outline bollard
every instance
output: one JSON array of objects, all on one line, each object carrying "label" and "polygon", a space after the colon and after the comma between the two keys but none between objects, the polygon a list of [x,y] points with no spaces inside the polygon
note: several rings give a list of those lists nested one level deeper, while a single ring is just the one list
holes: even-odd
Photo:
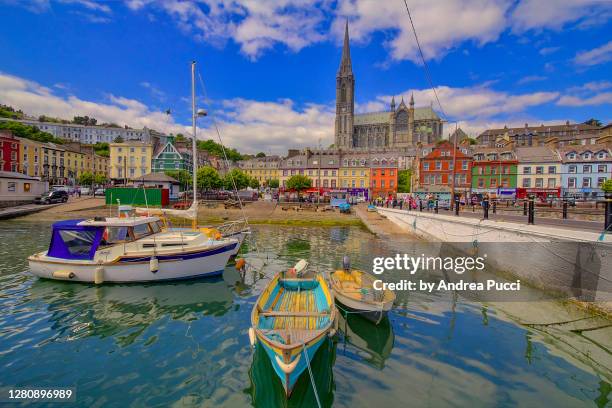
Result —
[{"label": "bollard", "polygon": [[567,219],[568,209],[568,205],[567,200],[564,200],[563,202],[562,217],[563,219]]},{"label": "bollard", "polygon": [[535,210],[534,201],[531,197],[531,199],[529,199],[528,210],[528,224],[533,225],[534,223],[534,214]]},{"label": "bollard", "polygon": [[460,201],[459,198],[455,198],[455,215],[458,216],[459,214]]},{"label": "bollard", "polygon": [[488,212],[489,210],[489,203],[488,199],[483,199],[482,203],[484,215],[483,219],[488,220],[489,216]]},{"label": "bollard", "polygon": [[526,216],[528,211],[527,204],[528,206],[526,199],[524,202],[523,211],[523,215]]},{"label": "bollard", "polygon": [[612,194],[606,192],[605,197],[605,216],[604,233],[606,232],[610,232],[612,229]]},{"label": "bollard", "polygon": [[493,201],[492,207],[493,211],[493,214],[496,214],[497,201]]},{"label": "bollard", "polygon": [[423,210],[423,205],[422,200],[419,200],[419,209],[421,213]]},{"label": "bollard", "polygon": [[434,209],[436,214],[438,214],[439,207],[438,206],[438,199],[436,199],[435,202],[435,207]]}]

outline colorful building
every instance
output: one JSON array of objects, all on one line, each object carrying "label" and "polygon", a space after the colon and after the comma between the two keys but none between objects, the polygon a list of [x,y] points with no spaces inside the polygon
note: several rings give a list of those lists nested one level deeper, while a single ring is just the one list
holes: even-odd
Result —
[{"label": "colorful building", "polygon": [[65,184],[64,172],[65,168],[64,161],[65,149],[60,145],[53,143],[45,143],[42,148],[42,179],[48,181],[50,185],[61,184]]},{"label": "colorful building", "polygon": [[122,143],[112,143],[109,145],[110,151],[110,179],[116,183],[121,183],[126,180],[133,179],[147,174],[151,172],[151,165],[153,154],[153,148],[152,144],[135,141],[130,141]]},{"label": "colorful building", "polygon": [[[453,174],[454,172],[454,189],[456,194],[460,194],[467,195],[471,190],[472,158],[467,146],[460,146],[455,149],[448,141],[446,141],[435,146],[429,146],[424,148],[419,160],[418,185],[419,190],[435,193],[438,189],[442,192],[447,192],[452,188]],[[453,172],[453,161],[456,163]]]},{"label": "colorful building", "polygon": [[473,153],[472,173],[471,182],[471,193],[478,195],[488,194],[490,198],[511,199],[516,198],[517,178],[518,162],[514,151],[507,148],[478,148]]},{"label": "colorful building", "polygon": [[371,158],[370,165],[370,184],[372,197],[384,197],[397,192],[398,178],[398,159],[395,157],[387,157],[379,155],[375,155]]},{"label": "colorful building", "polygon": [[603,199],[603,192],[601,189],[602,184],[611,177],[612,169],[612,153],[608,147],[604,145],[598,144],[596,145],[588,145],[568,146],[559,151],[562,163],[561,182],[562,192],[562,196],[566,198],[585,199]]},{"label": "colorful building", "polygon": [[183,170],[192,173],[193,169],[193,164],[191,148],[191,141],[187,142],[177,141],[172,137],[168,137],[166,143],[159,146],[152,160],[152,172],[162,172],[174,170],[178,171]]},{"label": "colorful building", "polygon": [[20,163],[19,172],[32,177],[41,177],[43,173],[42,168],[42,159],[44,143],[24,138],[16,138],[20,141],[19,152]]},{"label": "colorful building", "polygon": [[270,180],[279,180],[279,168],[280,158],[277,156],[269,156],[265,157],[255,158],[238,162],[238,167],[244,171],[248,175],[258,180],[261,185],[267,185]]},{"label": "colorful building", "polygon": [[308,159],[305,175],[312,180],[312,185],[315,188],[330,189],[336,189],[338,185],[338,176],[340,156],[339,155],[320,152],[314,152]]},{"label": "colorful building", "polygon": [[305,169],[307,165],[308,161],[308,156],[305,154],[298,154],[286,158],[280,161],[279,168],[279,184],[281,188],[286,188],[287,182],[291,177],[298,174],[305,175]]},{"label": "colorful building", "polygon": [[537,197],[541,200],[546,200],[560,197],[561,175],[561,160],[558,152],[548,147],[542,146],[535,146],[533,147],[517,147],[515,151],[518,160],[517,191],[517,198],[525,198],[531,196]]},{"label": "colorful building", "polygon": [[19,140],[10,131],[0,130],[0,171],[14,172],[18,172],[19,168]]},{"label": "colorful building", "polygon": [[339,187],[343,188],[368,190],[370,187],[370,171],[369,154],[363,153],[351,153],[351,154],[342,155],[339,170]]}]

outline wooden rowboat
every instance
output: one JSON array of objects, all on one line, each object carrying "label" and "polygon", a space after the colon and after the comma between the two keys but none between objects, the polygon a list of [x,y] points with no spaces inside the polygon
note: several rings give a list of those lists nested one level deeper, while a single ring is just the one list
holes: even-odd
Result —
[{"label": "wooden rowboat", "polygon": [[251,327],[248,333],[253,347],[258,341],[266,352],[276,373],[281,381],[287,397],[291,395],[293,388],[301,374],[308,368],[315,353],[327,337],[335,334],[337,321],[336,316],[337,312],[332,294],[323,276],[304,273],[307,266],[306,261],[302,260],[293,268],[288,271],[277,274],[262,293],[254,306],[251,316]]},{"label": "wooden rowboat", "polygon": [[331,274],[331,286],[336,300],[351,311],[357,311],[366,318],[377,324],[384,318],[392,307],[396,297],[395,293],[390,290],[378,290],[374,289],[374,285],[375,277],[362,271],[351,269],[350,266],[342,270],[337,270]]}]

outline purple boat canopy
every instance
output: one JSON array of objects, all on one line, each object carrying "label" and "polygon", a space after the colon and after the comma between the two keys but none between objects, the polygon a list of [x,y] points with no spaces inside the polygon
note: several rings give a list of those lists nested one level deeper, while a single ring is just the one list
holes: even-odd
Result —
[{"label": "purple boat canopy", "polygon": [[78,224],[84,220],[80,219],[77,220],[67,220],[54,223],[52,227],[53,231],[51,241],[47,255],[51,257],[73,260],[92,260],[103,236],[104,226],[83,226]]}]

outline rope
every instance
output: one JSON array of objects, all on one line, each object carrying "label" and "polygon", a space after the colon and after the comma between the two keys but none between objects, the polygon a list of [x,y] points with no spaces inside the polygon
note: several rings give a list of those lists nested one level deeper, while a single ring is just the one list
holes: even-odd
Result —
[{"label": "rope", "polygon": [[302,343],[303,348],[303,352],[305,356],[307,366],[310,378],[314,393],[317,402],[317,406],[320,408],[322,407],[321,403],[319,399],[318,393],[315,382],[313,374],[310,366],[310,362],[307,351],[305,345],[305,343]]}]

